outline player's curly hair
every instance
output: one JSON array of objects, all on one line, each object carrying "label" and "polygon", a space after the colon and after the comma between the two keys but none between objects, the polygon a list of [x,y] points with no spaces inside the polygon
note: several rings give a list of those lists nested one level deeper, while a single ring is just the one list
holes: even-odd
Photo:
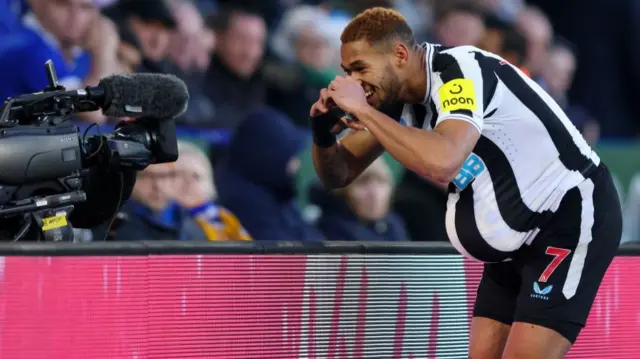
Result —
[{"label": "player's curly hair", "polygon": [[380,7],[375,7],[368,9],[354,17],[342,32],[341,41],[344,44],[357,41],[367,41],[370,45],[378,47],[383,46],[388,44],[390,40],[402,40],[406,45],[413,46],[415,43],[414,35],[404,16],[399,12],[392,9]]}]

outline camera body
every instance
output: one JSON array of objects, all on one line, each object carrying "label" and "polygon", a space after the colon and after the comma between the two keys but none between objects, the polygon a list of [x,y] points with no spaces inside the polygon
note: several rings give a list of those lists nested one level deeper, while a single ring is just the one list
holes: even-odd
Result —
[{"label": "camera body", "polygon": [[[6,100],[0,112],[0,228],[0,237],[8,237],[8,232],[13,232],[10,238],[0,238],[4,240],[73,241],[73,231],[67,219],[75,204],[87,200],[82,187],[83,179],[94,166],[111,168],[116,171],[123,168],[141,170],[161,156],[162,146],[156,142],[159,137],[168,137],[162,131],[175,125],[172,119],[156,119],[131,122],[123,121],[117,124],[115,132],[88,136],[69,121],[73,113],[100,110],[98,103],[87,100],[86,95],[81,102],[73,95],[81,91],[68,91],[58,84],[53,63],[49,60],[45,65],[50,86],[40,93],[23,95]],[[175,138],[175,126],[172,134]]]}]

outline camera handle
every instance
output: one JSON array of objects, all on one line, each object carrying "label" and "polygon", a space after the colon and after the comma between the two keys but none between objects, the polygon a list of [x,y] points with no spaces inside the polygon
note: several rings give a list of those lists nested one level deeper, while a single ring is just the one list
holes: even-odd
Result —
[{"label": "camera handle", "polygon": [[20,201],[12,205],[4,208],[0,208],[0,218],[10,215],[23,215],[22,225],[13,237],[12,241],[15,242],[36,237],[38,241],[56,242],[60,241],[73,242],[73,230],[69,222],[68,218],[74,207],[73,203],[84,202],[86,199],[86,194],[82,191],[75,191],[66,193],[37,198],[32,198]]},{"label": "camera handle", "polygon": [[53,209],[46,209],[30,213],[33,219],[33,220],[37,225],[41,235],[38,237],[45,242],[73,242],[73,229],[68,221],[68,217],[73,209],[74,205],[71,205]]},{"label": "camera handle", "polygon": [[74,234],[73,230],[67,218],[75,206],[71,205],[66,207],[45,209],[36,212],[24,213],[20,227],[15,233],[11,241],[15,243],[24,240],[42,242],[73,242],[74,238]]}]

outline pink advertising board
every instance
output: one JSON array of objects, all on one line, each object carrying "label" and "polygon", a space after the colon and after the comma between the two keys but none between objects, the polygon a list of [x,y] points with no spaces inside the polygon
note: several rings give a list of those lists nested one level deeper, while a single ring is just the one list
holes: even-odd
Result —
[{"label": "pink advertising board", "polygon": [[[371,359],[466,358],[469,316],[482,266],[455,255],[160,255],[155,256],[55,257],[0,257],[0,359],[176,358],[265,359],[301,358],[308,359]],[[599,292],[586,328],[568,358],[636,358],[640,349],[640,290],[636,284],[640,274],[640,257],[618,257],[612,265]]]}]

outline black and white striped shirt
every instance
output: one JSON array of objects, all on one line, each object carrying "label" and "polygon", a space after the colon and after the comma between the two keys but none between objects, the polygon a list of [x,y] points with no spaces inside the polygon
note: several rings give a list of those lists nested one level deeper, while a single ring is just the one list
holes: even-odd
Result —
[{"label": "black and white striped shirt", "polygon": [[485,261],[501,261],[523,245],[531,243],[544,225],[558,208],[565,193],[585,181],[586,177],[599,166],[600,160],[554,100],[539,86],[518,69],[498,56],[471,46],[448,48],[424,43],[428,77],[427,92],[422,113],[414,118],[412,125],[430,130],[446,120],[461,120],[473,124],[481,135],[472,153],[450,186],[447,205],[446,226],[448,235],[453,245],[463,254]]}]

